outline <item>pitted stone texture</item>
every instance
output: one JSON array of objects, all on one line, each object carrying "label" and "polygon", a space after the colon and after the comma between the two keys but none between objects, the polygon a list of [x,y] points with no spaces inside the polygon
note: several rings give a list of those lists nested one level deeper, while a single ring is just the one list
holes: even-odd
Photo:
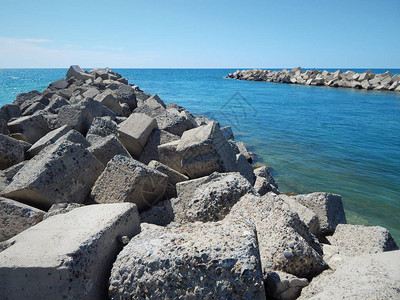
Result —
[{"label": "pitted stone texture", "polygon": [[139,232],[139,217],[135,205],[128,203],[120,203],[118,204],[93,205],[77,208],[66,214],[60,214],[47,219],[19,234],[12,239],[13,244],[0,253],[0,293],[4,299],[105,299],[107,294],[107,284],[111,266],[122,246],[117,240],[117,236],[126,236],[130,237]]},{"label": "pitted stone texture", "polygon": [[164,130],[172,134],[176,135],[181,136],[186,129],[187,131],[188,125],[187,119],[184,116],[180,115],[178,111],[174,111],[166,110],[162,113],[158,114],[155,118],[157,122],[158,126],[159,129]]},{"label": "pitted stone texture", "polygon": [[5,197],[25,202],[38,207],[49,208],[53,204],[62,202],[71,203],[69,202],[82,203],[88,195],[93,184],[102,171],[104,167],[91,153],[82,146],[68,141],[61,141],[61,142],[47,148],[33,158],[14,176],[13,180],[3,193]]},{"label": "pitted stone texture", "polygon": [[249,193],[256,194],[250,183],[238,173],[215,173],[208,176],[192,180],[181,182],[176,185],[180,209],[176,211],[175,221],[180,222],[192,222],[199,221],[204,222],[221,220],[227,215],[234,204],[244,195]]},{"label": "pitted stone texture", "polygon": [[20,142],[17,140],[8,136],[1,134],[0,135],[0,170],[3,170],[8,168],[23,161],[25,157],[24,156],[24,149]]},{"label": "pitted stone texture", "polygon": [[45,212],[36,208],[20,203],[16,201],[0,197],[0,242],[4,241],[14,236],[36,224],[41,221]]},{"label": "pitted stone texture", "polygon": [[168,176],[133,159],[125,156],[117,155],[108,163],[105,169],[96,182],[91,193],[91,197],[95,202],[100,203],[129,202],[135,203],[140,211],[150,208],[154,204],[161,200],[164,195],[168,182]]},{"label": "pitted stone texture", "polygon": [[277,271],[271,272],[266,275],[265,284],[267,297],[271,297],[272,299],[283,300],[292,300],[297,299],[301,292],[302,288],[308,285],[308,280],[304,278],[299,278],[293,275],[284,272]]},{"label": "pitted stone texture", "polygon": [[57,126],[60,127],[64,125],[67,125],[80,132],[81,134],[86,135],[93,120],[93,117],[89,110],[83,106],[78,104],[68,105],[61,107],[57,116]]},{"label": "pitted stone texture", "polygon": [[256,176],[256,180],[254,186],[256,190],[261,196],[264,195],[269,192],[274,192],[275,194],[279,194],[278,185],[275,181],[271,174],[266,166],[264,166],[254,170],[254,172]]},{"label": "pitted stone texture", "polygon": [[346,219],[343,207],[341,196],[336,194],[324,193],[319,192],[317,193],[305,194],[293,196],[294,199],[300,203],[316,213],[319,219],[321,231],[321,233],[325,235],[334,233],[335,229],[338,224],[346,224]]},{"label": "pitted stone texture", "polygon": [[189,130],[185,131],[182,136],[176,149],[181,158],[181,166],[190,178],[196,178],[208,175],[214,172],[223,172],[236,171],[236,156],[229,144],[223,136],[217,122],[212,122],[212,123]]},{"label": "pitted stone texture", "polygon": [[7,126],[7,122],[3,119],[0,118],[0,134],[2,134],[6,135],[10,134],[10,132]]},{"label": "pitted stone texture", "polygon": [[302,221],[308,226],[310,233],[314,234],[315,236],[320,237],[321,235],[321,231],[318,216],[314,212],[298,202],[292,197],[282,194],[281,193],[279,197],[287,203],[293,211],[297,213]]},{"label": "pitted stone texture", "polygon": [[142,232],[133,238],[118,256],[111,273],[109,291],[110,299],[144,299],[148,297],[156,299],[213,299],[217,297],[221,299],[265,299],[256,235],[253,227],[242,222],[228,222],[223,221],[203,224],[187,224],[180,226],[166,228],[142,223]]},{"label": "pitted stone texture", "polygon": [[334,300],[351,299],[399,299],[400,293],[399,289],[400,275],[400,250],[373,254],[368,254],[355,257],[347,257],[335,272],[330,271],[326,271],[311,281],[310,285],[303,289],[299,299],[303,300],[308,299],[330,299]]},{"label": "pitted stone texture", "polygon": [[17,118],[21,116],[21,112],[19,107],[17,104],[11,103],[13,104],[7,104],[3,105],[0,109],[0,119],[2,119],[6,121],[7,123],[10,119],[14,118]]},{"label": "pitted stone texture", "polygon": [[302,222],[297,214],[291,210],[289,206],[275,194],[270,193],[262,197],[250,195],[245,196],[233,206],[230,213],[226,218],[231,219],[241,219],[250,221],[255,223],[257,231],[262,266],[265,273],[278,270],[300,277],[310,278],[320,273],[327,268],[327,264],[322,259],[322,250],[321,246],[309,232],[307,226]]},{"label": "pitted stone texture", "polygon": [[110,135],[114,135],[117,136],[117,132],[118,128],[116,122],[112,120],[108,117],[98,117],[93,120],[93,121],[91,125],[87,134],[91,134],[96,135],[103,137]]},{"label": "pitted stone texture", "polygon": [[356,256],[364,254],[371,254],[375,253],[395,250],[399,249],[389,232],[386,228],[379,226],[365,226],[361,225],[339,224],[336,228],[334,235],[329,238],[331,245],[339,247],[339,254],[345,256]]},{"label": "pitted stone texture", "polygon": [[92,141],[92,145],[88,149],[104,166],[116,155],[122,155],[131,158],[131,156],[125,148],[118,139],[117,137],[111,135],[106,137],[101,137],[96,141]]},{"label": "pitted stone texture", "polygon": [[139,161],[145,164],[147,164],[152,160],[159,160],[158,147],[159,145],[168,143],[174,141],[179,140],[180,137],[172,134],[166,131],[155,128],[150,135],[148,139],[141,155]]},{"label": "pitted stone texture", "polygon": [[139,158],[153,129],[157,128],[157,124],[156,120],[147,116],[148,115],[134,113],[125,121],[121,124],[118,130],[119,138],[126,149],[130,152],[133,157]]},{"label": "pitted stone texture", "polygon": [[32,145],[28,151],[29,155],[32,157],[39,153],[41,150],[47,146],[52,144],[56,141],[61,137],[71,130],[71,126],[65,125],[48,133],[40,139],[34,144]]},{"label": "pitted stone texture", "polygon": [[34,115],[22,117],[8,123],[8,127],[11,133],[21,133],[26,139],[29,143],[33,144],[50,131],[46,121],[43,115]]}]

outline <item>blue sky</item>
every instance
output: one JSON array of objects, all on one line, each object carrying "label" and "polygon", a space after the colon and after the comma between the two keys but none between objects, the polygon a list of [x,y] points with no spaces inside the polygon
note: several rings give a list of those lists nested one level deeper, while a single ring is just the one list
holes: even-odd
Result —
[{"label": "blue sky", "polygon": [[2,0],[0,15],[0,68],[11,67],[66,67],[72,64],[78,64],[84,67],[167,68],[278,68],[282,67],[359,68],[400,68],[400,0],[314,1],[264,1],[208,0],[198,1],[168,0],[130,1],[114,0],[80,1]]}]

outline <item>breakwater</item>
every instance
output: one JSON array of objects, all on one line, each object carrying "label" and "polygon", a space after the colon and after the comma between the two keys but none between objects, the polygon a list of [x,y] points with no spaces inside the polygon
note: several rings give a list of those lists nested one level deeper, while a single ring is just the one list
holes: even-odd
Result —
[{"label": "breakwater", "polygon": [[370,90],[381,91],[391,91],[400,92],[400,75],[398,74],[393,75],[388,71],[381,74],[375,74],[369,70],[360,74],[353,71],[342,72],[340,69],[334,72],[322,71],[316,69],[312,70],[304,70],[300,67],[289,70],[274,71],[261,69],[245,70],[237,70],[236,72],[228,74],[225,78],[253,81],[262,81],[278,83],[295,84],[317,86],[322,86],[346,88],[350,88]]}]

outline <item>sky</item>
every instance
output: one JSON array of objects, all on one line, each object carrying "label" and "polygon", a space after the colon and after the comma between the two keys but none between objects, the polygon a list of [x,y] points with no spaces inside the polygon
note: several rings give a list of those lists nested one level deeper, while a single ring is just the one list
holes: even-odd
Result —
[{"label": "sky", "polygon": [[0,0],[0,68],[64,68],[75,63],[85,68],[96,67],[129,68],[290,68],[300,66],[304,68],[400,68],[400,0],[339,0],[335,1],[311,0],[262,1],[212,0],[167,0],[130,1],[114,0],[47,1],[41,0]]}]

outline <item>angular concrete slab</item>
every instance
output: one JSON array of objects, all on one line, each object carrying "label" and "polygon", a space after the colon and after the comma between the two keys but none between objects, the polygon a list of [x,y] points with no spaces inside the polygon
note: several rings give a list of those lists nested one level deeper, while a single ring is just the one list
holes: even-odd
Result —
[{"label": "angular concrete slab", "polygon": [[0,294],[4,299],[105,299],[107,294],[107,285],[111,267],[122,246],[117,240],[117,236],[133,236],[139,232],[139,217],[136,205],[129,203],[111,204],[93,205],[77,208],[65,214],[60,214],[47,219],[21,233],[10,240],[13,244],[0,254]]}]

